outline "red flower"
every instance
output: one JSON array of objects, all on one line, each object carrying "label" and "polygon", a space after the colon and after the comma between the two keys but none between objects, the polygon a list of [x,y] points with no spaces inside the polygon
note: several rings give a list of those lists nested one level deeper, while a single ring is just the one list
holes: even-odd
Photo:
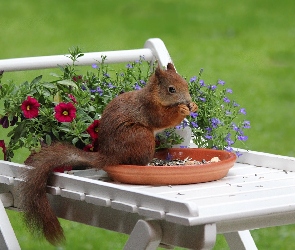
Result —
[{"label": "red flower", "polygon": [[94,140],[92,144],[89,144],[84,147],[83,150],[89,152],[98,152],[98,140],[96,140],[98,139]]},{"label": "red flower", "polygon": [[98,138],[98,130],[99,128],[100,120],[94,120],[94,122],[88,127],[86,131],[90,134],[91,138],[95,140],[96,139]]},{"label": "red flower", "polygon": [[56,106],[55,107],[55,117],[57,121],[62,122],[72,122],[76,117],[76,109],[72,103],[62,103],[64,102],[60,103]]},{"label": "red flower", "polygon": [[86,145],[83,149],[84,151],[89,152],[94,152],[94,146],[91,144]]},{"label": "red flower", "polygon": [[79,83],[77,82],[82,82],[82,76],[80,75],[76,76],[73,76],[72,79],[73,81]]},{"label": "red flower", "polygon": [[72,94],[68,94],[68,97],[71,99],[73,103],[77,104],[77,100],[76,99]]},{"label": "red flower", "polygon": [[26,100],[22,103],[21,108],[25,117],[29,119],[33,118],[38,116],[40,104],[39,103],[36,99],[30,96],[28,96]]},{"label": "red flower", "polygon": [[2,151],[4,155],[4,160],[6,160],[6,148],[4,140],[0,140],[0,146],[2,149]]}]

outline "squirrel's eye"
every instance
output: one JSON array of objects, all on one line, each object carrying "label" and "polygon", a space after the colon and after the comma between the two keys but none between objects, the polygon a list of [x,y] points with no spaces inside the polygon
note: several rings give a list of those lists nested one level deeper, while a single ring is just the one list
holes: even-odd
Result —
[{"label": "squirrel's eye", "polygon": [[168,89],[169,93],[176,93],[176,89],[172,86],[169,86]]}]

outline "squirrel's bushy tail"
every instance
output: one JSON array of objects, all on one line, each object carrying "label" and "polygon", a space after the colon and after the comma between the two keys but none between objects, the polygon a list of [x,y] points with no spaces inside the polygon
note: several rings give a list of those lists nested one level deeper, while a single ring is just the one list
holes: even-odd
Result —
[{"label": "squirrel's bushy tail", "polygon": [[20,185],[21,208],[24,212],[24,220],[30,231],[44,236],[51,244],[56,245],[62,243],[65,239],[62,228],[56,216],[50,206],[50,204],[46,194],[46,190],[47,180],[55,167],[71,166],[74,168],[99,168],[103,167],[103,160],[98,152],[86,152],[67,144],[57,143],[50,146],[46,146],[38,153],[32,154],[25,163],[27,165],[32,167],[24,173],[24,181]]}]

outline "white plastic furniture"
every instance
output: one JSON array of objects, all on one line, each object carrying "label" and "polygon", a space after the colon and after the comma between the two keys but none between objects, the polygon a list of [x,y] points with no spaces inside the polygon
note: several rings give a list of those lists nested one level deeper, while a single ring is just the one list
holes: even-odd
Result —
[{"label": "white plastic furniture", "polygon": [[[131,235],[123,249],[130,250],[157,249],[158,245],[167,246],[178,246],[191,249],[212,249],[215,243],[217,234],[224,234],[231,249],[238,250],[246,249],[250,250],[257,249],[249,231],[252,229],[291,224],[295,222],[295,158],[250,151],[245,151],[225,178],[212,182],[187,185],[157,186],[130,185],[111,182],[103,171],[92,170],[72,171],[68,173],[54,173],[48,183],[48,196],[57,215],[62,218]],[[20,248],[4,208],[18,209],[19,205],[17,186],[22,180],[21,172],[27,167],[23,165],[4,161],[0,161],[0,249],[6,249],[15,250]],[[147,60],[158,60],[161,65],[166,65],[171,59],[163,42],[159,39],[149,39],[145,44],[144,49],[95,53],[86,53],[78,63],[82,65],[95,63],[102,55],[106,55],[109,63],[137,60],[140,55],[144,55]],[[50,56],[16,59],[0,60],[0,70],[10,71],[54,67],[58,64],[67,64],[71,61],[63,56]]]}]

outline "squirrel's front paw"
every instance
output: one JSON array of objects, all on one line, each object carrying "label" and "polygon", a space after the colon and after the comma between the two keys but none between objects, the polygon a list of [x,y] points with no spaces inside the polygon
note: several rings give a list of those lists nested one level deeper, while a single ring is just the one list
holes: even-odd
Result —
[{"label": "squirrel's front paw", "polygon": [[190,115],[190,109],[187,105],[181,104],[180,106],[179,104],[179,109],[180,113],[184,116]]},{"label": "squirrel's front paw", "polygon": [[198,110],[198,106],[193,102],[191,102],[188,106],[189,110],[192,112],[194,112]]}]

